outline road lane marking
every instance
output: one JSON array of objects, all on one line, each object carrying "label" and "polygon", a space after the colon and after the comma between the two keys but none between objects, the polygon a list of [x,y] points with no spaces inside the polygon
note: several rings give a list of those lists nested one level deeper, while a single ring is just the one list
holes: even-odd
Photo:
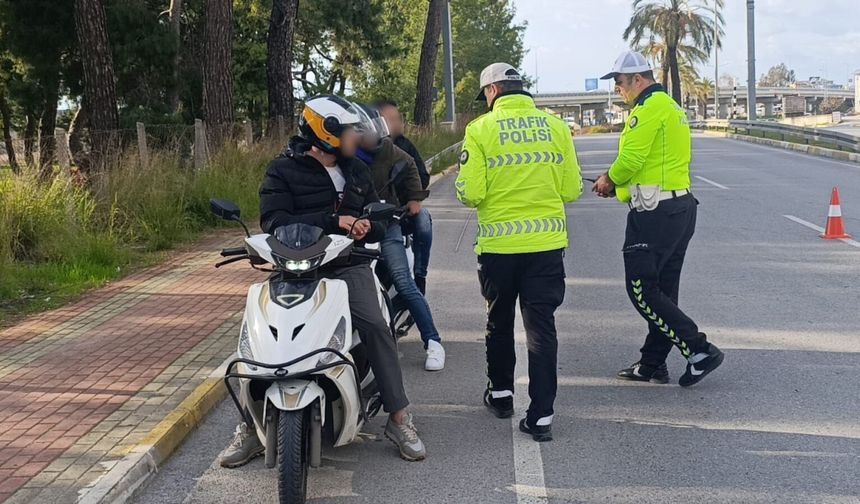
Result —
[{"label": "road lane marking", "polygon": [[[784,215],[782,216],[794,222],[816,231],[820,233],[824,233],[826,229],[819,226],[799,218],[792,215]],[[853,247],[860,248],[860,242],[854,240],[849,238],[843,238],[838,240]]]},{"label": "road lane marking", "polygon": [[[528,386],[528,379],[524,376],[520,376],[515,385],[514,406],[517,413],[512,418],[512,431],[515,473],[515,490],[517,498],[517,504],[546,504],[548,500],[540,444],[526,434],[519,431],[519,419],[524,416],[529,405]],[[527,373],[528,365],[528,353],[526,345],[526,337],[520,316],[517,320],[517,329],[515,333],[516,361],[522,373]]]},{"label": "road lane marking", "polygon": [[696,175],[694,177],[704,182],[720,189],[726,190],[730,189],[728,187],[701,176]]}]

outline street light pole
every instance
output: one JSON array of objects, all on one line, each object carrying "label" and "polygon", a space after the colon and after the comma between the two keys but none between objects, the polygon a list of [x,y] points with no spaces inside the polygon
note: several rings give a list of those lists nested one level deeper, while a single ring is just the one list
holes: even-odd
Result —
[{"label": "street light pole", "polygon": [[718,4],[719,0],[714,0],[714,53],[715,69],[714,92],[714,117],[719,120],[719,61],[718,57],[719,45],[719,34],[718,11]]},{"label": "street light pole", "polygon": [[748,116],[748,120],[755,121],[757,113],[756,108],[755,45],[755,0],[747,0],[747,31],[748,53],[748,96],[747,100]]},{"label": "street light pole", "polygon": [[456,118],[455,105],[453,64],[452,30],[450,1],[446,0],[445,2],[442,20],[443,54],[444,60],[443,79],[445,91],[446,107],[446,117],[445,121],[449,123],[453,131],[455,127]]}]

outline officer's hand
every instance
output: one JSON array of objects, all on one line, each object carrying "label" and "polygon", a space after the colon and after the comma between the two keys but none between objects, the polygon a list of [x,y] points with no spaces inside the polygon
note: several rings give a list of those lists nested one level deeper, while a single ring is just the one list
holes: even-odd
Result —
[{"label": "officer's hand", "polygon": [[592,188],[592,192],[596,192],[598,196],[605,198],[609,198],[614,194],[615,186],[611,179],[605,174],[600,176],[594,184]]},{"label": "officer's hand", "polygon": [[409,201],[406,206],[406,210],[409,216],[415,216],[420,212],[422,207],[421,202],[417,201]]}]

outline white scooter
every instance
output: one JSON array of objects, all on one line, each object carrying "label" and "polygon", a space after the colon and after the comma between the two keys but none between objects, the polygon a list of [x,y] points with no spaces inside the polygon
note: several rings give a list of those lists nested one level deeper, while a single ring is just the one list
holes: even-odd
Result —
[{"label": "white scooter", "polygon": [[[364,423],[379,412],[381,404],[374,377],[358,334],[352,328],[346,282],[321,278],[320,271],[358,259],[378,261],[379,250],[356,247],[349,236],[325,235],[320,228],[301,224],[280,227],[274,234],[251,235],[240,219],[240,209],[231,202],[212,199],[210,203],[214,215],[241,223],[247,235],[244,247],[222,250],[221,255],[229,258],[215,266],[248,259],[252,266],[271,273],[267,281],[251,285],[248,292],[238,345],[238,358],[229,363],[224,377],[228,391],[248,426],[253,426],[265,449],[265,464],[271,468],[277,466],[280,503],[298,504],[305,502],[309,467],[320,467],[323,428],[335,447],[352,443]],[[363,217],[375,221],[389,221],[395,218],[395,206],[375,202],[365,208]],[[390,321],[390,303],[386,289],[377,281],[378,302],[384,317]]]}]

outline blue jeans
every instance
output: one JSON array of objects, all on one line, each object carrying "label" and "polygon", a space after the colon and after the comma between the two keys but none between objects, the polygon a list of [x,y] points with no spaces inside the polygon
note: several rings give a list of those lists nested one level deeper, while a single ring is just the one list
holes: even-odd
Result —
[{"label": "blue jeans", "polygon": [[421,333],[421,337],[426,347],[429,340],[442,341],[433,321],[429,305],[417,287],[410,271],[402,231],[400,224],[393,224],[389,228],[384,238],[381,242],[381,254],[392,281],[398,293],[403,299]]},{"label": "blue jeans", "polygon": [[409,217],[403,221],[404,233],[412,233],[413,239],[412,248],[414,255],[414,266],[413,270],[416,277],[426,278],[428,274],[428,270],[433,237],[432,222],[432,218],[429,212],[426,208],[422,208],[417,215]]}]

